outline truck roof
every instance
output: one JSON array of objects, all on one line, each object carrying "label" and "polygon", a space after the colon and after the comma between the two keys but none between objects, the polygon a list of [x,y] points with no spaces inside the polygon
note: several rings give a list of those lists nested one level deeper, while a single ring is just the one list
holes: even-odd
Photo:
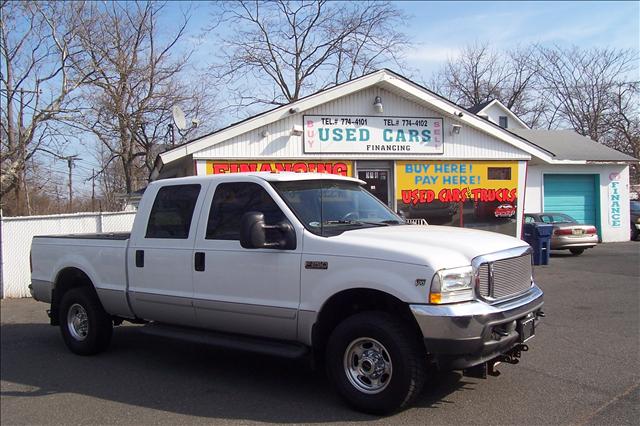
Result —
[{"label": "truck roof", "polygon": [[239,177],[247,177],[256,178],[270,182],[292,181],[315,180],[337,180],[354,182],[360,184],[366,184],[360,179],[332,174],[326,173],[306,173],[284,172],[242,172],[240,173],[231,173],[211,175],[201,176],[193,176],[158,180],[153,183],[162,184],[184,182],[197,182],[215,180],[225,181],[228,180],[235,180]]}]

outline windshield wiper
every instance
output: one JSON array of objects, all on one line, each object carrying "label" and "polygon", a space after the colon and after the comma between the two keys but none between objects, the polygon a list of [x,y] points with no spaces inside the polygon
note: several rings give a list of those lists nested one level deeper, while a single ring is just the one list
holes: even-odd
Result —
[{"label": "windshield wiper", "polygon": [[386,220],[378,222],[371,221],[353,220],[329,220],[322,223],[328,225],[353,225],[360,226],[364,225],[383,226],[389,226],[393,224],[399,224],[400,222],[396,220]]},{"label": "windshield wiper", "polygon": [[342,224],[347,225],[362,225],[362,222],[358,221],[348,220],[328,220],[323,222],[324,225],[338,225]]},{"label": "windshield wiper", "polygon": [[362,224],[378,226],[390,226],[391,222],[390,224],[389,221],[374,222],[370,221],[356,221]]}]

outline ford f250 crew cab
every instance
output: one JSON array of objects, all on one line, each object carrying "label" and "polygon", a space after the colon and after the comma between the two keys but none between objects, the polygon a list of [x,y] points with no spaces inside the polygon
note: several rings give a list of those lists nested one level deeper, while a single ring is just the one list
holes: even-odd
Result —
[{"label": "ford f250 crew cab", "polygon": [[361,180],[323,174],[269,173],[241,173],[162,180],[151,183],[144,193],[131,233],[34,237],[32,245],[32,294],[35,299],[50,304],[51,325],[59,325],[67,348],[80,355],[95,354],[108,348],[114,326],[126,321],[147,324],[141,328],[161,335],[294,358],[307,355],[317,364],[322,362],[340,394],[354,407],[371,413],[388,413],[410,404],[423,387],[428,366],[464,370],[469,375],[486,376],[498,361],[516,363],[532,337],[543,306],[543,292],[533,283],[530,247],[521,240],[500,234],[452,227],[410,225],[361,187]]}]

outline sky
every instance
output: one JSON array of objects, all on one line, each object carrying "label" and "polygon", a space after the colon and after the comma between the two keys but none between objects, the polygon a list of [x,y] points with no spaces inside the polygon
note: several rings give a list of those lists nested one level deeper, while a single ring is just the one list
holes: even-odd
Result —
[{"label": "sky", "polygon": [[438,69],[449,57],[455,57],[457,52],[466,45],[475,42],[489,42],[494,48],[505,49],[537,43],[548,45],[591,47],[616,47],[640,50],[640,2],[549,2],[397,2],[398,6],[414,17],[408,23],[407,31],[415,40],[417,46],[409,52],[408,59],[427,76]]},{"label": "sky", "polygon": [[[537,43],[545,45],[576,46],[583,48],[598,47],[614,47],[636,50],[640,58],[640,1],[620,2],[479,2],[432,2],[406,1],[394,3],[409,16],[405,23],[405,31],[414,44],[405,53],[409,68],[417,70],[417,82],[425,81],[450,58],[455,56],[464,46],[476,42],[489,42],[493,48],[500,50]],[[191,17],[187,35],[180,49],[197,44],[197,49],[193,57],[195,68],[205,68],[217,47],[212,37],[202,37],[202,30],[212,21],[208,2],[169,2],[165,10],[164,23],[167,27],[174,27],[177,18],[186,7],[190,9]],[[85,176],[90,165],[79,162],[78,174]],[[78,180],[85,193],[91,190],[90,183],[83,183]],[[59,161],[54,167],[66,172],[66,165]],[[80,156],[92,158],[89,153]],[[217,30],[224,32],[224,28]]]},{"label": "sky", "polygon": [[[640,50],[640,2],[550,1],[533,2],[499,1],[490,2],[472,1],[429,2],[425,1],[399,1],[393,3],[408,15],[405,25],[405,31],[415,44],[406,53],[411,66],[420,70],[423,78],[427,78],[450,57],[454,57],[466,45],[475,42],[490,42],[493,48],[502,49],[537,43],[548,45],[556,44],[565,46],[574,45],[581,47],[616,47]],[[175,2],[168,5],[168,16],[176,16],[189,5],[192,13],[190,24],[192,37],[198,36],[198,30],[204,28],[211,20],[208,3],[200,2],[193,3]],[[210,59],[211,49],[217,48],[212,40],[204,39],[199,47],[195,58],[202,66]]]}]

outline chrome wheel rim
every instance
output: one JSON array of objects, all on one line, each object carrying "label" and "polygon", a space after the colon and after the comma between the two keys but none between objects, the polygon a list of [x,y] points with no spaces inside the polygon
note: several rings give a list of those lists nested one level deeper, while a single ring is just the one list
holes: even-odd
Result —
[{"label": "chrome wheel rim", "polygon": [[369,394],[375,394],[383,391],[389,385],[392,375],[392,362],[388,352],[384,346],[378,341],[372,338],[365,337],[356,339],[349,344],[345,352],[343,363],[345,373],[349,381],[355,388],[364,393]]},{"label": "chrome wheel rim", "polygon": [[75,303],[68,309],[67,320],[67,327],[72,337],[76,340],[81,341],[85,340],[88,334],[89,326],[88,316],[84,307],[77,303]]}]

